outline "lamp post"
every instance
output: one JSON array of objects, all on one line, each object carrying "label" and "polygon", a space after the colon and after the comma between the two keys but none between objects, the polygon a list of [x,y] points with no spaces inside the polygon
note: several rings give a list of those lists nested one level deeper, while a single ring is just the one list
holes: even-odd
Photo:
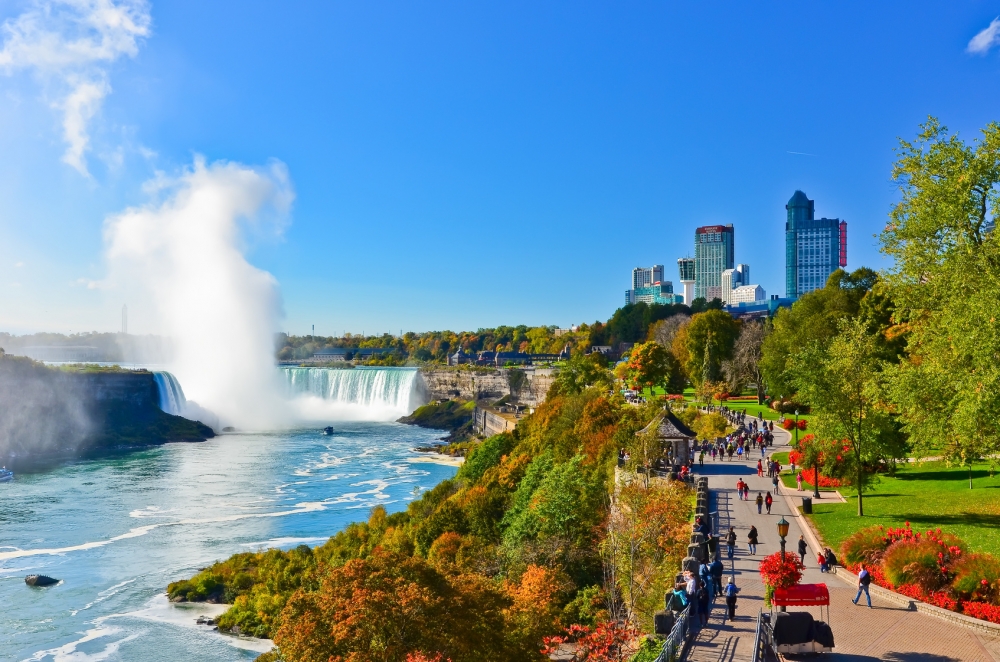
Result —
[{"label": "lamp post", "polygon": [[[780,540],[781,560],[783,566],[785,559],[785,540],[789,530],[789,522],[782,516],[780,520],[777,523],[777,529]],[[780,611],[784,612],[786,610],[785,606],[781,606]]]}]

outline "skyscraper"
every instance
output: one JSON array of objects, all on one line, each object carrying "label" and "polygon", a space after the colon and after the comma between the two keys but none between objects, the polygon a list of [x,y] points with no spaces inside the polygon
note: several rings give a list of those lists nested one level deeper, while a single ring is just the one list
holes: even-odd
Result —
[{"label": "skyscraper", "polygon": [[654,265],[648,268],[636,267],[632,272],[632,289],[637,289],[641,287],[647,287],[664,280],[664,265]]},{"label": "skyscraper", "polygon": [[734,229],[732,224],[723,225],[705,226],[696,229],[695,240],[695,297],[708,299],[721,298],[721,277],[723,270],[734,268]]},{"label": "skyscraper", "polygon": [[786,298],[797,298],[806,293],[824,287],[827,279],[837,268],[847,266],[847,223],[838,219],[814,218],[814,203],[802,191],[797,190],[787,204],[786,237]]}]

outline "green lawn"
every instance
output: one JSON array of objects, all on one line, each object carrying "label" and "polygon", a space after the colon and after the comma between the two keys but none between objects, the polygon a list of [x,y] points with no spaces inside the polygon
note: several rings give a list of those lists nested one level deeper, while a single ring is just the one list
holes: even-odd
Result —
[{"label": "green lawn", "polygon": [[[894,477],[882,476],[871,492],[864,494],[865,517],[858,518],[856,491],[843,486],[839,491],[849,502],[845,504],[814,503],[814,514],[809,517],[828,544],[837,546],[855,530],[873,525],[900,526],[909,521],[914,529],[920,531],[935,528],[958,535],[977,551],[1000,554],[1000,476],[991,479],[985,465],[973,471],[973,489],[969,489],[968,468],[950,468],[940,461],[901,466]],[[789,475],[785,479],[794,488],[794,478]]]}]

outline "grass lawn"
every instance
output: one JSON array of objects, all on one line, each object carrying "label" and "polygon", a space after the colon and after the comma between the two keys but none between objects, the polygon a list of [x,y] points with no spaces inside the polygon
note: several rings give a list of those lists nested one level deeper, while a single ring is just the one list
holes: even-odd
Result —
[{"label": "grass lawn", "polygon": [[[957,535],[977,551],[1000,554],[1000,475],[992,479],[985,467],[973,471],[973,489],[969,489],[968,468],[950,468],[942,462],[928,462],[899,467],[895,477],[882,476],[872,491],[864,494],[865,517],[858,518],[856,491],[847,487],[840,488],[841,493],[849,502],[845,504],[814,503],[814,513],[809,517],[829,545],[839,547],[840,543],[856,530],[874,525],[901,526],[908,520],[914,529],[920,531],[937,528]],[[794,490],[794,477],[789,475],[786,479]]]}]

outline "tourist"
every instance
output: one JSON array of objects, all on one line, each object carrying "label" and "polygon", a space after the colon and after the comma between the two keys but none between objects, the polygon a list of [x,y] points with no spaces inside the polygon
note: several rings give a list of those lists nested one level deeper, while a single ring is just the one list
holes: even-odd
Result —
[{"label": "tourist", "polygon": [[714,597],[714,584],[712,580],[712,573],[709,562],[704,562],[699,567],[699,579],[702,586],[704,586],[708,596],[708,600],[712,601]]},{"label": "tourist", "polygon": [[713,561],[710,565],[710,570],[715,594],[720,595],[723,589],[722,583],[722,579],[724,572],[724,566],[720,559],[720,555],[716,554]]},{"label": "tourist", "polygon": [[772,482],[775,494],[778,494],[779,482],[779,473],[780,469],[775,472]]},{"label": "tourist", "polygon": [[856,606],[863,592],[865,594],[869,608],[872,608],[869,587],[872,580],[871,575],[862,563],[858,579],[858,591],[856,596],[853,601]]},{"label": "tourist", "polygon": [[757,473],[758,477],[763,477],[763,470],[762,461],[758,459],[757,464]]},{"label": "tourist", "polygon": [[836,565],[837,565],[837,560],[835,555],[830,548],[825,548],[824,555],[828,571]]},{"label": "tourist", "polygon": [[734,527],[731,526],[726,536],[726,541],[727,547],[728,557],[731,561],[734,557],[735,547],[736,546],[737,536],[734,530]]},{"label": "tourist", "polygon": [[740,589],[736,587],[734,577],[730,577],[729,581],[724,591],[729,621],[735,620],[735,616],[737,597],[736,597],[740,590]]},{"label": "tourist", "polygon": [[803,491],[803,475],[801,471],[799,471],[796,476],[797,488],[799,492]]},{"label": "tourist", "polygon": [[817,557],[817,563],[819,564],[821,573],[825,573],[829,571],[829,568],[826,555],[824,553],[820,553]]},{"label": "tourist", "polygon": [[767,514],[770,515],[771,509],[773,502],[773,498],[770,492],[767,492],[766,496],[764,500],[765,505]]},{"label": "tourist", "polygon": [[757,530],[755,526],[751,526],[751,527],[748,533],[748,546],[750,554],[756,554],[757,547],[758,543],[758,534]]},{"label": "tourist", "polygon": [[762,513],[762,507],[764,503],[764,499],[761,493],[759,491],[756,499],[756,503],[758,511],[758,515]]},{"label": "tourist", "polygon": [[798,542],[798,552],[801,558],[801,562],[804,568],[805,566],[805,561],[807,550],[807,545],[804,539],[804,535],[800,535]]},{"label": "tourist", "polygon": [[703,582],[698,589],[697,598],[697,613],[700,626],[707,626],[709,617],[710,605],[710,597],[709,590]]}]

